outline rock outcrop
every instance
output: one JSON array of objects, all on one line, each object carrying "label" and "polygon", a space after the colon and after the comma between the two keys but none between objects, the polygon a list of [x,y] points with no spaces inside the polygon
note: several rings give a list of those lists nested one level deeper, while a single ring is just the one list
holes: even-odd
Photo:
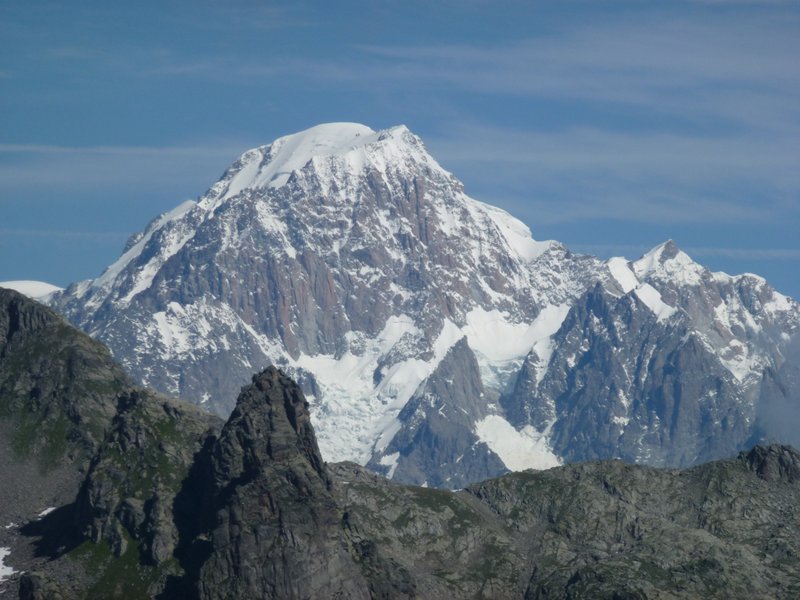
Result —
[{"label": "rock outcrop", "polygon": [[115,361],[106,347],[74,329],[61,317],[49,309],[16,292],[0,288],[0,426],[8,432],[7,440],[18,458],[28,458],[36,462],[41,471],[47,471],[69,463],[83,468],[105,437],[115,412],[115,396],[132,383]]},{"label": "rock outcrop", "polygon": [[[115,414],[117,394],[133,385],[104,346],[74,328],[53,311],[14,291],[0,288],[0,547],[11,549],[11,555],[5,560],[16,571],[30,569],[36,562],[37,546],[19,532],[24,524],[37,521],[41,515],[72,503],[94,455],[102,445]],[[48,517],[51,521],[58,520],[63,511],[56,511]],[[11,584],[0,584],[0,597]],[[68,537],[72,531],[67,521]]]},{"label": "rock outcrop", "polygon": [[369,587],[354,562],[341,526],[342,514],[331,491],[331,482],[318,448],[309,417],[308,404],[298,386],[275,368],[270,368],[254,377],[252,384],[242,390],[233,413],[210,451],[210,471],[207,476],[212,485],[210,505],[214,517],[210,533],[211,553],[201,567],[197,584],[199,599],[247,598],[370,598]]}]

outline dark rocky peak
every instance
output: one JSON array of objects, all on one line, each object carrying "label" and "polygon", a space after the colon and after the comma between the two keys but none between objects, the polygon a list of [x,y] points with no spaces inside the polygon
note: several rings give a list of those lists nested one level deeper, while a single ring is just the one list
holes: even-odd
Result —
[{"label": "dark rocky peak", "polygon": [[318,449],[305,398],[298,386],[278,369],[270,367],[253,377],[252,384],[242,389],[235,409],[210,452],[209,469],[213,488],[206,504],[211,510],[208,554],[199,569],[196,591],[199,598],[312,598],[319,597],[368,598],[367,585],[354,562],[340,526],[342,515],[331,493],[331,482]]},{"label": "dark rocky peak", "polygon": [[668,260],[676,257],[681,251],[673,240],[670,239],[662,244],[660,253],[659,257],[659,261],[663,263]]},{"label": "dark rocky peak", "polygon": [[266,465],[304,460],[314,473],[327,484],[327,475],[310,420],[309,405],[299,387],[279,369],[269,367],[252,378],[252,384],[242,389],[235,408],[224,428],[217,446],[216,456],[221,475],[235,473],[237,477],[254,478]]},{"label": "dark rocky peak", "polygon": [[767,446],[757,446],[750,450],[739,454],[739,459],[745,462],[749,469],[756,473],[758,477],[768,482],[785,481],[789,483],[800,481],[800,453],[791,446],[774,444]]}]

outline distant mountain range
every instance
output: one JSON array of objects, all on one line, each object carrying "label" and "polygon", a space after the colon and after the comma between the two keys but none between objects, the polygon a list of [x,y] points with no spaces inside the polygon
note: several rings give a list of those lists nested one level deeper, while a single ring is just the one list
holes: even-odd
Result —
[{"label": "distant mountain range", "polygon": [[800,454],[790,446],[759,446],[728,459],[676,472],[609,460],[515,473],[470,486],[457,492],[396,484],[352,462],[325,464],[318,447],[308,404],[299,386],[273,366],[253,375],[226,422],[191,405],[133,385],[103,346],[76,330],[50,310],[10,290],[0,290],[0,598],[27,600],[300,598],[394,599],[430,598],[631,599],[665,598],[792,599],[800,596],[800,512]]},{"label": "distant mountain range", "polygon": [[136,381],[228,416],[239,388],[253,372],[274,364],[296,379],[309,398],[323,456],[328,460],[352,460],[397,481],[454,489],[510,470],[551,467],[565,462],[612,458],[653,465],[682,467],[730,455],[761,440],[799,443],[800,419],[800,306],[757,276],[713,273],[694,262],[670,240],[633,262],[574,254],[557,241],[534,241],[527,227],[504,211],[467,197],[461,183],[429,155],[420,139],[403,126],[376,132],[362,125],[339,123],[318,126],[244,153],[204,195],[160,216],[129,241],[121,257],[100,276],[46,296],[51,306],[107,346]]}]

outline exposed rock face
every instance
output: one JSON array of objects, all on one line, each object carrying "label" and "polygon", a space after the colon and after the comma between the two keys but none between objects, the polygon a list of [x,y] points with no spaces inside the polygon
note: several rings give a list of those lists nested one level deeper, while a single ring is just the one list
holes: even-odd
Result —
[{"label": "exposed rock face", "polygon": [[[800,368],[800,307],[756,276],[713,273],[695,263],[669,241],[634,262],[574,255],[558,242],[534,242],[527,227],[503,211],[468,198],[460,182],[427,154],[421,141],[403,126],[377,132],[356,124],[326,124],[244,153],[206,194],[163,215],[131,239],[123,255],[97,279],[77,284],[52,298],[53,306],[105,344],[140,383],[193,400],[227,416],[240,385],[255,371],[273,363],[297,379],[311,402],[325,459],[352,460],[391,475],[399,481],[457,487],[484,476],[567,461],[617,457],[657,465],[682,466],[730,455],[756,441],[800,442],[800,400],[795,382]],[[456,360],[460,369],[477,363],[478,374],[460,375],[469,385],[447,387],[442,375]]]},{"label": "exposed rock face", "polygon": [[741,453],[739,459],[745,461],[749,468],[755,472],[760,478],[768,482],[779,481],[795,485],[800,479],[800,455],[792,447],[776,445],[766,447],[758,446],[748,452]]},{"label": "exposed rock face", "polygon": [[307,402],[299,388],[282,373],[271,367],[253,378],[253,384],[242,391],[236,407],[211,450],[209,481],[213,481],[211,506],[215,516],[210,537],[212,550],[201,569],[198,583],[199,597],[206,599],[243,598],[369,598],[368,585],[353,561],[340,525],[342,516],[330,490],[331,484],[319,451],[310,421]]},{"label": "exposed rock face", "polygon": [[0,289],[0,547],[13,547],[15,558],[28,556],[30,549],[25,543],[16,544],[17,528],[43,511],[72,501],[93,456],[102,443],[114,416],[117,394],[131,384],[104,346],[76,330],[52,311],[11,290]]},{"label": "exposed rock face", "polygon": [[[798,543],[791,533],[800,523],[792,507],[799,488],[787,478],[768,484],[753,473],[744,457],[732,460],[721,461],[682,471],[666,471],[612,462],[590,463],[559,468],[540,473],[519,473],[481,484],[469,490],[506,522],[512,523],[526,541],[531,575],[524,592],[527,598],[616,598],[711,597],[715,598],[792,597],[800,588],[797,566]],[[796,451],[762,447],[755,452],[791,452],[795,463],[799,457]]]},{"label": "exposed rock face", "polygon": [[762,279],[751,275],[732,277],[706,270],[669,242],[632,264],[613,258],[608,264],[615,281],[596,285],[579,299],[550,343],[546,370],[535,349],[529,354],[511,389],[500,399],[510,420],[518,429],[529,424],[540,430],[552,424],[551,444],[556,454],[568,461],[615,458],[661,466],[686,466],[734,454],[738,450],[760,440],[797,440],[781,420],[800,424],[800,396],[791,382],[796,380],[798,315],[796,303],[773,291]]},{"label": "exposed rock face", "polygon": [[[383,457],[380,461],[373,458],[368,467],[400,481],[435,487],[461,488],[472,482],[485,479],[505,470],[505,465],[474,432],[474,424],[486,416],[488,410],[484,399],[485,393],[480,377],[478,365],[465,337],[452,346],[433,374],[417,390],[398,416],[400,428],[383,451]],[[439,468],[442,461],[451,466],[446,474]]]},{"label": "exposed rock face", "polygon": [[66,462],[73,463],[88,460],[104,437],[114,413],[113,399],[119,391],[130,385],[129,379],[111,357],[107,348],[75,330],[52,311],[13,291],[0,288],[0,420],[12,433],[11,444],[18,455],[38,460],[41,469],[48,470]]},{"label": "exposed rock face", "polygon": [[[168,574],[177,535],[173,521],[173,499],[194,459],[193,455],[207,431],[222,422],[187,403],[161,398],[152,392],[136,389],[105,347],[75,329],[50,310],[10,290],[0,289],[0,487],[0,547],[11,547],[10,563],[18,572],[21,598],[55,598],[104,597],[118,589],[123,598],[149,597],[147,589],[156,590]],[[111,567],[104,582],[104,571],[117,558],[151,566],[152,580],[132,589],[114,581],[120,577]],[[0,585],[0,597],[16,597],[16,580]],[[92,547],[90,562],[85,552]],[[77,547],[86,539],[90,545]]]},{"label": "exposed rock face", "polygon": [[147,564],[156,565],[171,559],[178,542],[178,532],[173,519],[173,503],[204,441],[220,425],[219,419],[185,403],[173,401],[144,390],[133,390],[121,396],[110,434],[92,462],[90,470],[79,491],[76,502],[76,519],[79,534],[95,543],[106,542],[116,557],[120,557],[128,551],[129,540],[137,540],[139,558]]}]

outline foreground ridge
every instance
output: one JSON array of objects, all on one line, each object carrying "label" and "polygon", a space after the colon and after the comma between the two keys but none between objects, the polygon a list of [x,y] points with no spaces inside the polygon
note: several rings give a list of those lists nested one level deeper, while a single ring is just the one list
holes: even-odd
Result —
[{"label": "foreground ridge", "polygon": [[[63,461],[83,465],[54,498],[58,505],[38,515],[31,505],[20,525],[0,530],[0,542],[13,550],[3,561],[19,572],[0,584],[0,597],[43,598],[305,598],[317,596],[348,598],[652,598],[675,597],[740,598],[796,598],[800,592],[797,558],[800,547],[800,453],[786,445],[758,446],[735,457],[682,470],[667,470],[607,460],[504,475],[455,492],[395,484],[353,463],[323,463],[303,392],[286,374],[272,366],[256,375],[241,392],[227,424],[188,405],[121,383],[117,393],[100,402],[111,417],[96,444],[65,435]],[[0,323],[21,323],[5,329],[18,332],[0,356],[0,373],[17,372],[16,349],[26,348],[28,364],[78,362],[98,349],[48,311],[10,291]],[[54,324],[76,340],[67,358],[58,346],[36,343]],[[21,412],[38,405],[39,392],[18,387],[13,401]],[[95,371],[76,370],[67,388],[97,381]],[[11,472],[7,485],[26,495],[32,479]],[[57,390],[55,397],[71,415],[82,400]],[[0,443],[9,448],[8,425],[16,417],[0,414]],[[11,448],[8,464],[25,466],[29,456]],[[7,522],[19,507],[2,504],[0,518]],[[34,431],[30,448],[45,447]],[[9,400],[7,386],[0,401]]]}]

